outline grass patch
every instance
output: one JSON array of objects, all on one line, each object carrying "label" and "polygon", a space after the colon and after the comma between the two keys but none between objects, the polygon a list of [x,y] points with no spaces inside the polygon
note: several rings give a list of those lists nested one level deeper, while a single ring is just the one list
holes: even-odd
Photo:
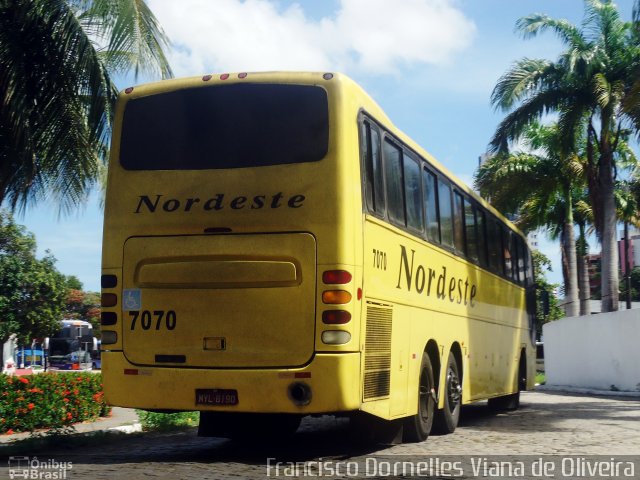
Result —
[{"label": "grass patch", "polygon": [[163,413],[158,413],[141,410],[136,410],[141,424],[144,431],[169,431],[184,428],[197,426],[199,422],[199,412],[195,411],[191,412]]}]

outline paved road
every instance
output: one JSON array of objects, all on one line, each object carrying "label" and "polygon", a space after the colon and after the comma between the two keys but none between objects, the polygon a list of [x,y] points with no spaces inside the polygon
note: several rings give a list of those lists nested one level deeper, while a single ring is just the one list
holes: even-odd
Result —
[{"label": "paved road", "polygon": [[[300,429],[289,443],[282,445],[249,446],[214,438],[198,438],[193,430],[167,434],[151,433],[140,436],[123,436],[120,440],[103,445],[89,445],[79,454],[59,446],[43,451],[23,453],[31,459],[36,455],[39,461],[73,462],[66,472],[66,479],[178,479],[257,478],[305,474],[317,478],[321,467],[326,477],[329,469],[342,466],[345,479],[348,467],[356,468],[355,462],[372,465],[380,471],[358,471],[361,477],[376,473],[386,477],[383,462],[391,458],[414,463],[431,460],[454,460],[461,455],[487,456],[508,455],[515,460],[518,455],[549,455],[605,455],[608,460],[615,456],[636,455],[634,478],[640,477],[640,399],[601,398],[545,392],[528,392],[523,394],[520,411],[492,415],[483,403],[464,407],[458,430],[453,435],[431,436],[425,443],[390,446],[357,446],[349,439],[347,420],[330,417],[305,419]],[[0,479],[8,477],[7,462],[0,460]],[[516,469],[512,478],[540,478],[526,472],[521,476]],[[625,478],[623,470],[611,478]],[[294,472],[292,462],[299,462]],[[465,473],[461,478],[475,478]],[[43,466],[51,472],[56,469]],[[580,478],[593,478],[587,474]],[[567,478],[559,475],[552,478]],[[434,473],[448,473],[443,470]]]}]

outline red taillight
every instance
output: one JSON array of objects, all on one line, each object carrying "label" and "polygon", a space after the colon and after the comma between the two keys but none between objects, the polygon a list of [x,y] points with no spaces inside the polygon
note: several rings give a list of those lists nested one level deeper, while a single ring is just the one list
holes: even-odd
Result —
[{"label": "red taillight", "polygon": [[342,310],[329,310],[323,312],[322,319],[323,323],[335,325],[340,324],[344,324],[348,323],[351,319],[351,315],[349,312]]},{"label": "red taillight", "polygon": [[348,271],[340,270],[331,270],[323,272],[323,282],[326,284],[345,284],[349,283],[352,279],[352,275]]}]

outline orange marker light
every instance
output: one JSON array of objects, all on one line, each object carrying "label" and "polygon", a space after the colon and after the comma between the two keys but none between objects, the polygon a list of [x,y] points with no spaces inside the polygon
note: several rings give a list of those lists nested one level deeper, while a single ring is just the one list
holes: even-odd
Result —
[{"label": "orange marker light", "polygon": [[322,299],[323,303],[328,304],[345,304],[350,302],[352,297],[350,293],[346,291],[342,290],[329,290],[322,293]]},{"label": "orange marker light", "polygon": [[112,307],[117,305],[117,298],[116,294],[112,293],[102,293],[101,296],[101,306],[104,307]]}]

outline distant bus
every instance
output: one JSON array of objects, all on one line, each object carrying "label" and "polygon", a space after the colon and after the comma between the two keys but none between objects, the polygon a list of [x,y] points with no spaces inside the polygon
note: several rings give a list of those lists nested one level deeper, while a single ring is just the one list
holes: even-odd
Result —
[{"label": "distant bus", "polygon": [[163,411],[201,410],[200,435],[249,436],[266,431],[281,433],[295,431],[302,416],[312,414],[347,414],[374,426],[401,426],[405,441],[424,441],[434,427],[443,433],[455,430],[462,404],[488,399],[494,408],[517,408],[520,391],[535,385],[535,295],[531,257],[525,238],[514,226],[393,125],[377,104],[355,83],[343,75],[328,73],[241,73],[172,80],[127,89],[118,97],[105,206],[102,284],[102,319],[103,371],[106,399],[113,405]]},{"label": "distant bus", "polygon": [[59,370],[92,370],[92,357],[98,350],[98,344],[97,340],[93,335],[93,327],[88,321],[66,319],[61,321],[60,329],[51,337],[45,339],[44,348],[47,356],[48,368]]},{"label": "distant bus", "polygon": [[20,368],[45,369],[46,355],[41,345],[34,341],[29,347],[20,347],[15,352],[15,364]]}]

